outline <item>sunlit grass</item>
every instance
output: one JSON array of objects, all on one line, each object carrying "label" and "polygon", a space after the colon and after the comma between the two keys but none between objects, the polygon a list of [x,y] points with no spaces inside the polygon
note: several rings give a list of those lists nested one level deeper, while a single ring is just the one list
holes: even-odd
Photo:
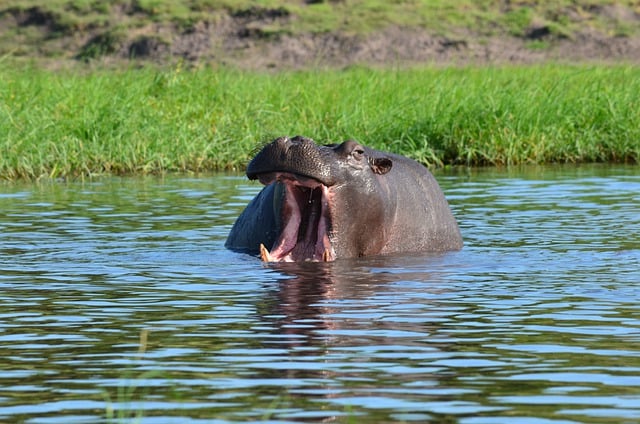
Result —
[{"label": "sunlit grass", "polygon": [[303,134],[325,143],[354,138],[373,147],[405,154],[428,164],[498,165],[528,163],[625,161],[637,162],[640,155],[640,69],[630,66],[545,66],[529,67],[466,68],[395,70],[355,69],[268,74],[227,70],[141,69],[62,73],[30,68],[5,67],[0,73],[0,177],[6,179],[74,176],[109,173],[122,174],[242,168],[258,146],[276,136]]}]

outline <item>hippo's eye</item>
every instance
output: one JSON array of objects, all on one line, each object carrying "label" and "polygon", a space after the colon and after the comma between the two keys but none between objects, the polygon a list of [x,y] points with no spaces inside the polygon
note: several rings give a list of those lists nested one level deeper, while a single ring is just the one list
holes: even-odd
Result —
[{"label": "hippo's eye", "polygon": [[352,152],[352,157],[357,160],[361,160],[364,154],[365,153],[363,149],[359,148],[355,148]]}]

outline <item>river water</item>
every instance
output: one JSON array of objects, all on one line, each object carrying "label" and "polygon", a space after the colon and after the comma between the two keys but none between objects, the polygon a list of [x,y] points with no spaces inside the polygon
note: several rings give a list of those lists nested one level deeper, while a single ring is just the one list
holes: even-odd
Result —
[{"label": "river water", "polygon": [[436,174],[460,223],[466,245],[462,251],[446,254],[375,258],[320,264],[265,266],[257,258],[224,250],[223,243],[236,215],[260,188],[239,175],[171,176],[152,178],[109,178],[86,181],[0,184],[0,423],[99,423],[350,422],[525,423],[631,423],[640,421],[640,168],[631,166],[574,166],[499,170],[468,170]]}]

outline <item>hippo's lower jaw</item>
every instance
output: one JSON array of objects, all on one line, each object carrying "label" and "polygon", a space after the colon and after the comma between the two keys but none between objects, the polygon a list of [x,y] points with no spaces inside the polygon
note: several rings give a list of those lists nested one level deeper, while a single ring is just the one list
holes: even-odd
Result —
[{"label": "hippo's lower jaw", "polygon": [[330,231],[330,201],[329,188],[317,180],[296,174],[284,172],[261,174],[257,177],[265,185],[280,183],[284,189],[284,198],[281,209],[282,230],[271,251],[261,244],[260,249],[261,259],[266,262],[334,261],[336,256],[329,237]]}]

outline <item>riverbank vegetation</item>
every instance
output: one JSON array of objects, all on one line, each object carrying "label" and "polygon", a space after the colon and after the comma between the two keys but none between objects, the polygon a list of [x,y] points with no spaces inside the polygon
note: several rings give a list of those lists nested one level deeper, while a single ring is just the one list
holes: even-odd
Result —
[{"label": "riverbank vegetation", "polygon": [[[595,32],[615,37],[633,37],[640,32],[636,17],[640,10],[636,0],[595,0],[519,1],[487,0],[471,2],[466,0],[396,1],[376,0],[312,0],[306,1],[268,0],[120,0],[105,2],[80,0],[6,0],[0,8],[0,22],[5,30],[0,33],[0,54],[9,53],[16,56],[62,58],[73,56],[84,59],[121,54],[124,50],[126,55],[148,55],[150,50],[180,50],[180,33],[194,34],[209,26],[217,27],[216,32],[208,35],[213,37],[229,29],[234,37],[244,40],[257,39],[271,41],[282,36],[303,37],[312,34],[366,34],[392,27],[426,29],[440,36],[451,37],[461,43],[480,37],[509,36],[528,40],[535,49],[543,49],[558,39],[578,38]],[[196,41],[191,37],[190,42],[192,51]]]},{"label": "riverbank vegetation", "polygon": [[639,162],[640,151],[640,68],[632,66],[549,65],[488,67],[393,69],[380,70],[354,67],[346,70],[298,71],[266,73],[208,68],[183,69],[180,65],[169,70],[150,67],[121,70],[99,70],[49,71],[33,66],[7,66],[0,70],[0,179],[7,179],[166,172],[194,172],[243,168],[256,149],[276,136],[302,134],[324,143],[354,138],[369,146],[410,156],[428,165],[502,165],[561,162]]}]

